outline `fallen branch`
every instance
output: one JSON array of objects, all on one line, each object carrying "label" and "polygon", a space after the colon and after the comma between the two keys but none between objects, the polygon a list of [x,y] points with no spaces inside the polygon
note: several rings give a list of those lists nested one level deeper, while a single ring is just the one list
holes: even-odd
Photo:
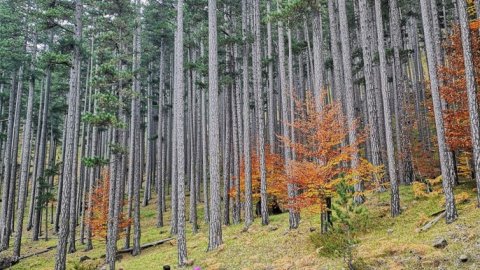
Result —
[{"label": "fallen branch", "polygon": [[[31,257],[43,254],[48,252],[56,248],[58,246],[54,245],[56,246],[51,246],[43,250],[38,251],[33,253],[21,256],[17,258],[13,258],[11,257],[0,259],[0,269],[4,269],[12,266],[18,263],[22,260]],[[157,241],[141,245],[140,249],[145,249],[159,245],[169,241],[174,240],[174,238],[166,238],[168,239],[164,239]],[[127,248],[129,249],[125,249],[119,250],[118,249],[117,254],[121,254],[133,252],[133,248]]]},{"label": "fallen branch", "polygon": [[426,231],[432,227],[434,225],[441,219],[444,217],[445,217],[446,213],[445,210],[443,210],[435,214],[439,214],[435,218],[426,224],[421,228],[420,227],[420,232]]},{"label": "fallen branch", "polygon": [[56,246],[51,246],[47,248],[44,250],[43,250],[33,253],[21,256],[20,256],[18,260],[26,259],[27,258],[42,254],[52,250],[56,248],[58,246],[54,245]]},{"label": "fallen branch", "polygon": [[22,260],[27,258],[39,255],[50,251],[56,248],[58,246],[54,245],[56,246],[51,246],[45,249],[29,254],[20,256],[21,257],[8,257],[0,259],[0,269],[5,269],[10,267],[18,263]]},{"label": "fallen branch", "polygon": [[[155,242],[147,243],[143,245],[141,245],[140,249],[142,250],[147,248],[154,247],[156,246],[172,240],[174,240],[174,238],[169,238],[161,240]],[[117,251],[117,254],[120,254],[129,253],[133,251],[133,248],[129,248],[125,249],[122,249]]]}]

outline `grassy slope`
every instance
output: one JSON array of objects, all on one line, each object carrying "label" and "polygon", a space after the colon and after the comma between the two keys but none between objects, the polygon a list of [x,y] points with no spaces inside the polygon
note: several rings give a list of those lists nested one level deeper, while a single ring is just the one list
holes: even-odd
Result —
[{"label": "grassy slope", "polygon": [[[459,220],[453,224],[447,225],[442,220],[428,231],[421,233],[416,232],[419,222],[424,221],[426,217],[442,209],[441,197],[418,200],[414,199],[410,187],[402,187],[401,193],[403,212],[401,216],[394,219],[389,217],[388,193],[371,195],[367,203],[370,213],[369,230],[360,234],[360,243],[357,248],[356,258],[373,269],[430,269],[440,267],[447,269],[477,269],[480,265],[480,210],[476,209],[473,202],[459,205]],[[318,227],[319,220],[317,215],[306,213],[302,215],[300,230],[288,231],[288,213],[271,217],[271,225],[267,227],[260,226],[258,218],[247,233],[242,232],[243,224],[224,227],[224,244],[220,250],[207,253],[208,227],[202,223],[199,234],[192,235],[188,226],[187,242],[189,258],[194,259],[194,265],[202,266],[202,269],[342,269],[342,259],[319,257],[314,246],[310,240],[310,227]],[[173,242],[142,251],[141,255],[136,257],[124,255],[117,265],[119,269],[159,269],[165,264],[175,266],[177,261],[176,246]],[[142,209],[142,244],[169,237],[169,228],[155,228],[155,204]],[[88,266],[99,265],[103,261],[100,257],[104,252],[104,246],[98,241],[93,251],[83,252],[83,246],[78,246],[78,252],[68,256],[69,269],[80,269],[78,262],[80,257],[86,255],[93,258],[82,265],[86,270]],[[27,259],[12,268],[14,269],[52,269],[54,261],[54,251]],[[445,237],[449,243],[446,249],[440,250],[432,248],[432,243],[437,236]],[[26,253],[54,244],[54,241],[42,241],[22,250]],[[472,201],[475,197],[471,185],[461,185],[456,192],[468,191],[471,195]],[[460,263],[458,258],[461,253],[469,256],[469,263]],[[202,217],[198,220],[203,220],[203,212],[199,209]]]}]

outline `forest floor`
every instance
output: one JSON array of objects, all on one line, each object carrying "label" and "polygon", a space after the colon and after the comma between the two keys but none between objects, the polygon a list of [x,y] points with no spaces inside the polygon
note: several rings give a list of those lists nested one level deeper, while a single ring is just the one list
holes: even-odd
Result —
[{"label": "forest floor", "polygon": [[[402,215],[396,218],[390,217],[388,192],[369,194],[366,206],[368,210],[368,229],[360,233],[354,254],[356,264],[362,269],[480,269],[480,210],[475,207],[474,183],[469,182],[457,187],[456,194],[468,192],[470,199],[458,204],[459,219],[453,224],[445,224],[443,219],[427,231],[418,233],[418,228],[426,222],[433,219],[432,214],[437,213],[443,209],[441,195],[420,199],[414,198],[411,186],[401,187]],[[340,269],[344,268],[343,258],[339,256],[322,257],[311,240],[311,236],[319,233],[317,228],[313,233],[311,229],[320,227],[318,214],[303,212],[300,229],[292,231],[288,230],[288,213],[272,216],[270,226],[262,226],[258,217],[247,232],[242,232],[243,224],[222,227],[224,244],[216,251],[206,253],[208,238],[208,228],[203,221],[203,208],[199,209],[200,230],[195,236],[191,232],[191,226],[187,222],[187,237],[188,257],[193,260],[193,265],[208,269]],[[177,258],[175,239],[161,245],[143,250],[140,255],[135,257],[123,254],[117,263],[118,269],[161,269],[163,265],[170,265],[176,270]],[[83,246],[78,244],[76,253],[67,255],[68,269],[95,269],[104,262],[104,243],[95,240],[93,250],[85,252]],[[156,228],[156,202],[152,200],[149,206],[142,208],[142,244],[169,238],[169,227]],[[55,249],[46,253],[28,258],[15,265],[11,269],[53,269]],[[21,248],[24,255],[55,245],[56,238],[49,241],[39,241],[32,245],[29,238]],[[439,238],[445,239],[449,245],[442,249],[435,248],[433,244]],[[82,256],[88,256],[88,260],[79,263]],[[123,246],[123,241],[119,241],[119,247]],[[193,269],[192,265],[184,269]]]}]

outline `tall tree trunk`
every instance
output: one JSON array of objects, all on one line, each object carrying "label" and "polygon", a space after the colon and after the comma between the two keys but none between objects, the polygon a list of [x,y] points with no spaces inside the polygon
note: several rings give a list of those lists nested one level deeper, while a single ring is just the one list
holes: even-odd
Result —
[{"label": "tall tree trunk", "polygon": [[433,104],[437,137],[438,143],[442,175],[443,189],[446,201],[446,219],[447,223],[453,222],[457,217],[457,211],[455,205],[455,200],[452,187],[453,183],[452,174],[451,172],[453,169],[447,161],[448,157],[448,151],[445,136],[445,129],[443,121],[441,104],[437,74],[436,57],[433,44],[432,31],[430,24],[430,15],[427,3],[427,0],[420,0],[424,33],[429,73]]},{"label": "tall tree trunk", "polygon": [[[288,97],[287,83],[285,69],[285,52],[284,43],[285,45],[283,22],[279,20],[278,24],[279,66],[280,87],[281,91],[282,114],[283,128],[283,135],[286,139],[290,139],[290,128],[288,125],[289,118],[288,113],[289,104]],[[289,228],[294,229],[298,228],[299,224],[300,215],[293,207],[289,207]],[[284,149],[284,153],[285,165],[287,176],[290,175],[290,163],[292,159],[292,153],[290,148],[285,142]],[[291,202],[295,199],[295,195],[296,191],[293,183],[288,183],[287,186],[288,193],[288,197]],[[277,0],[278,9],[280,9],[279,4]]]},{"label": "tall tree trunk", "polygon": [[[355,126],[355,113],[352,70],[351,57],[350,42],[345,0],[338,0],[340,31],[344,77],[345,89],[345,100],[347,120],[347,126],[349,134],[349,145],[356,145],[357,141],[357,136]],[[352,152],[350,167],[354,170],[357,169],[359,161],[358,152]],[[363,192],[363,187],[362,183],[358,181],[355,185],[355,192]],[[362,203],[364,200],[363,196],[356,196],[354,200],[358,203]]]},{"label": "tall tree trunk", "polygon": [[58,235],[59,239],[57,247],[57,254],[55,264],[55,270],[61,270],[66,268],[67,239],[69,234],[69,225],[70,205],[72,181],[73,178],[71,168],[72,168],[73,160],[75,133],[76,104],[80,90],[78,80],[78,75],[81,71],[80,66],[81,59],[80,48],[80,44],[82,36],[82,4],[81,0],[75,0],[75,43],[70,76],[70,89],[68,97],[68,111],[66,124],[66,137],[64,167],[63,183],[62,196],[62,201],[57,202],[62,205],[60,216],[60,227]]},{"label": "tall tree trunk", "polygon": [[[267,22],[267,47],[268,69],[268,90],[267,94],[268,98],[267,104],[268,108],[268,138],[270,154],[275,152],[275,125],[274,102],[274,87],[273,82],[274,84],[273,69],[273,64],[272,51],[273,53],[272,44],[272,31],[271,22],[269,19]],[[271,10],[270,4],[270,0],[267,0],[267,13],[270,14]]]},{"label": "tall tree trunk", "polygon": [[390,179],[391,191],[391,215],[394,217],[400,214],[400,205],[399,190],[395,162],[395,155],[391,119],[392,121],[391,111],[389,103],[389,95],[387,71],[387,62],[385,48],[382,13],[382,9],[381,0],[375,0],[375,12],[378,48],[380,64],[381,90],[383,103],[384,105],[383,110],[385,122],[384,121],[385,128],[388,165],[388,171]]},{"label": "tall tree trunk", "polygon": [[[0,218],[0,252],[8,248],[8,238],[6,234],[8,229],[8,222],[7,218],[9,197],[11,197],[10,188],[10,171],[12,160],[11,156],[11,152],[13,140],[13,135],[15,108],[15,104],[17,99],[21,99],[21,90],[17,88],[16,74],[15,73],[12,75],[11,86],[11,90],[9,100],[7,135],[4,154],[3,166],[2,199]],[[18,71],[18,78],[21,80],[23,72],[23,66],[21,66]]]},{"label": "tall tree trunk", "polygon": [[261,62],[261,37],[260,28],[261,24],[260,17],[260,5],[259,0],[253,0],[253,4],[252,8],[253,12],[252,27],[253,31],[254,41],[252,48],[253,83],[255,96],[255,106],[257,114],[258,142],[260,169],[260,191],[261,209],[262,225],[268,225],[269,222],[268,213],[266,168],[265,159],[265,142],[264,131],[265,125],[263,105],[262,77]]},{"label": "tall tree trunk", "polygon": [[209,29],[209,60],[208,64],[209,68],[209,88],[208,92],[209,102],[209,109],[208,113],[210,126],[209,127],[209,152],[210,162],[209,166],[210,170],[210,200],[209,239],[208,250],[212,250],[218,248],[218,246],[222,244],[222,236],[220,204],[220,172],[219,127],[218,88],[218,71],[217,48],[217,35],[216,0],[208,0],[208,7]]},{"label": "tall tree trunk", "polygon": [[33,104],[35,85],[35,70],[37,46],[37,33],[33,32],[33,49],[31,57],[30,70],[29,87],[27,105],[27,112],[23,132],[21,167],[18,199],[15,242],[14,245],[13,256],[17,259],[20,255],[21,241],[22,239],[24,214],[26,203],[28,179],[29,175],[30,167],[31,143]]},{"label": "tall tree trunk", "polygon": [[177,220],[178,233],[177,237],[178,257],[179,266],[184,266],[187,261],[187,252],[185,230],[185,190],[184,192],[185,180],[184,135],[184,102],[183,98],[184,92],[184,77],[183,57],[184,43],[183,38],[184,34],[183,23],[183,0],[178,0],[177,5],[177,27],[176,34],[177,40],[175,50],[175,65],[176,75],[174,97],[174,114],[176,121],[176,133],[177,141],[176,145],[177,159],[177,175],[173,176],[177,179],[178,190],[177,188],[178,209]]},{"label": "tall tree trunk", "polygon": [[[360,28],[362,49],[363,53],[364,76],[365,80],[365,86],[368,114],[370,147],[371,145],[372,162],[374,166],[380,166],[380,148],[378,134],[378,128],[377,123],[378,123],[375,100],[375,93],[373,75],[371,43],[370,44],[371,36],[371,23],[369,22],[368,9],[370,8],[366,0],[359,0]],[[380,188],[380,180],[378,176],[374,174],[374,179],[377,190]]]},{"label": "tall tree trunk", "polygon": [[323,34],[322,19],[320,9],[320,4],[317,0],[313,9],[312,13],[313,20],[312,24],[313,28],[313,58],[314,66],[313,70],[314,74],[314,85],[313,92],[315,100],[316,111],[319,112],[322,110],[324,101],[322,97],[325,85],[324,80],[324,71],[323,40]]},{"label": "tall tree trunk", "polygon": [[244,152],[243,159],[244,157],[245,191],[245,227],[248,228],[253,221],[253,217],[252,186],[251,164],[250,133],[250,99],[249,86],[248,63],[248,43],[247,39],[248,31],[247,33],[248,25],[248,5],[247,0],[242,0],[242,39],[244,43],[243,50],[243,57],[242,61],[243,65],[242,69],[243,75],[243,136]]},{"label": "tall tree trunk", "polygon": [[165,127],[164,100],[165,95],[164,91],[165,81],[164,77],[165,57],[165,47],[162,39],[160,47],[159,79],[159,83],[158,118],[157,141],[157,227],[163,227],[164,223],[163,216],[163,211],[165,199],[164,197],[165,173],[166,169],[164,165],[165,149]]},{"label": "tall tree trunk", "polygon": [[133,171],[133,180],[131,186],[133,189],[132,199],[133,203],[133,222],[134,234],[132,255],[135,256],[140,253],[140,240],[141,236],[140,215],[140,192],[142,181],[142,161],[141,150],[142,146],[141,141],[141,130],[140,99],[141,91],[140,76],[141,54],[142,12],[143,8],[141,2],[137,0],[135,4],[136,13],[134,39],[133,60],[132,71],[134,75],[132,88],[136,96],[132,98],[131,107],[132,116],[131,123],[133,129],[130,135],[133,137],[134,153],[129,153],[134,156],[133,167],[128,168]]},{"label": "tall tree trunk", "polygon": [[470,32],[465,1],[457,0],[457,4],[459,16],[462,40],[463,53],[465,69],[467,91],[470,122],[470,127],[473,152],[473,162],[475,174],[475,178],[477,185],[477,206],[480,207],[480,130],[479,132],[480,124],[478,109],[477,88],[475,77],[472,53]]},{"label": "tall tree trunk", "polygon": [[343,79],[342,53],[341,51],[340,38],[338,28],[338,16],[336,11],[335,6],[334,0],[328,0],[329,27],[330,31],[331,50],[333,63],[333,83],[334,85],[332,90],[338,98],[340,102],[344,103],[344,91],[342,91]]}]

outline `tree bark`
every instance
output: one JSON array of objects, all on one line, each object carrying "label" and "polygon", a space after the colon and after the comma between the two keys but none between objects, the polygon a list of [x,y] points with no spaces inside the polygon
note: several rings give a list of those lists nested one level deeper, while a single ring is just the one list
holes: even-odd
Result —
[{"label": "tree bark", "polygon": [[457,0],[457,4],[459,16],[461,32],[466,81],[468,101],[470,125],[471,136],[473,152],[473,163],[475,174],[475,178],[477,186],[477,207],[480,207],[480,130],[480,123],[478,110],[477,87],[475,79],[474,66],[472,54],[470,31],[465,1]]},{"label": "tree bark", "polygon": [[430,24],[430,14],[428,9],[427,0],[420,0],[424,33],[426,50],[427,54],[427,59],[429,71],[432,96],[434,111],[436,129],[439,151],[442,175],[443,190],[445,195],[446,203],[446,219],[447,223],[453,222],[457,217],[457,211],[455,205],[455,200],[452,187],[453,183],[452,174],[451,172],[453,168],[447,163],[448,153],[445,136],[445,129],[443,121],[441,104],[437,74],[436,57],[433,44],[432,31]]}]

